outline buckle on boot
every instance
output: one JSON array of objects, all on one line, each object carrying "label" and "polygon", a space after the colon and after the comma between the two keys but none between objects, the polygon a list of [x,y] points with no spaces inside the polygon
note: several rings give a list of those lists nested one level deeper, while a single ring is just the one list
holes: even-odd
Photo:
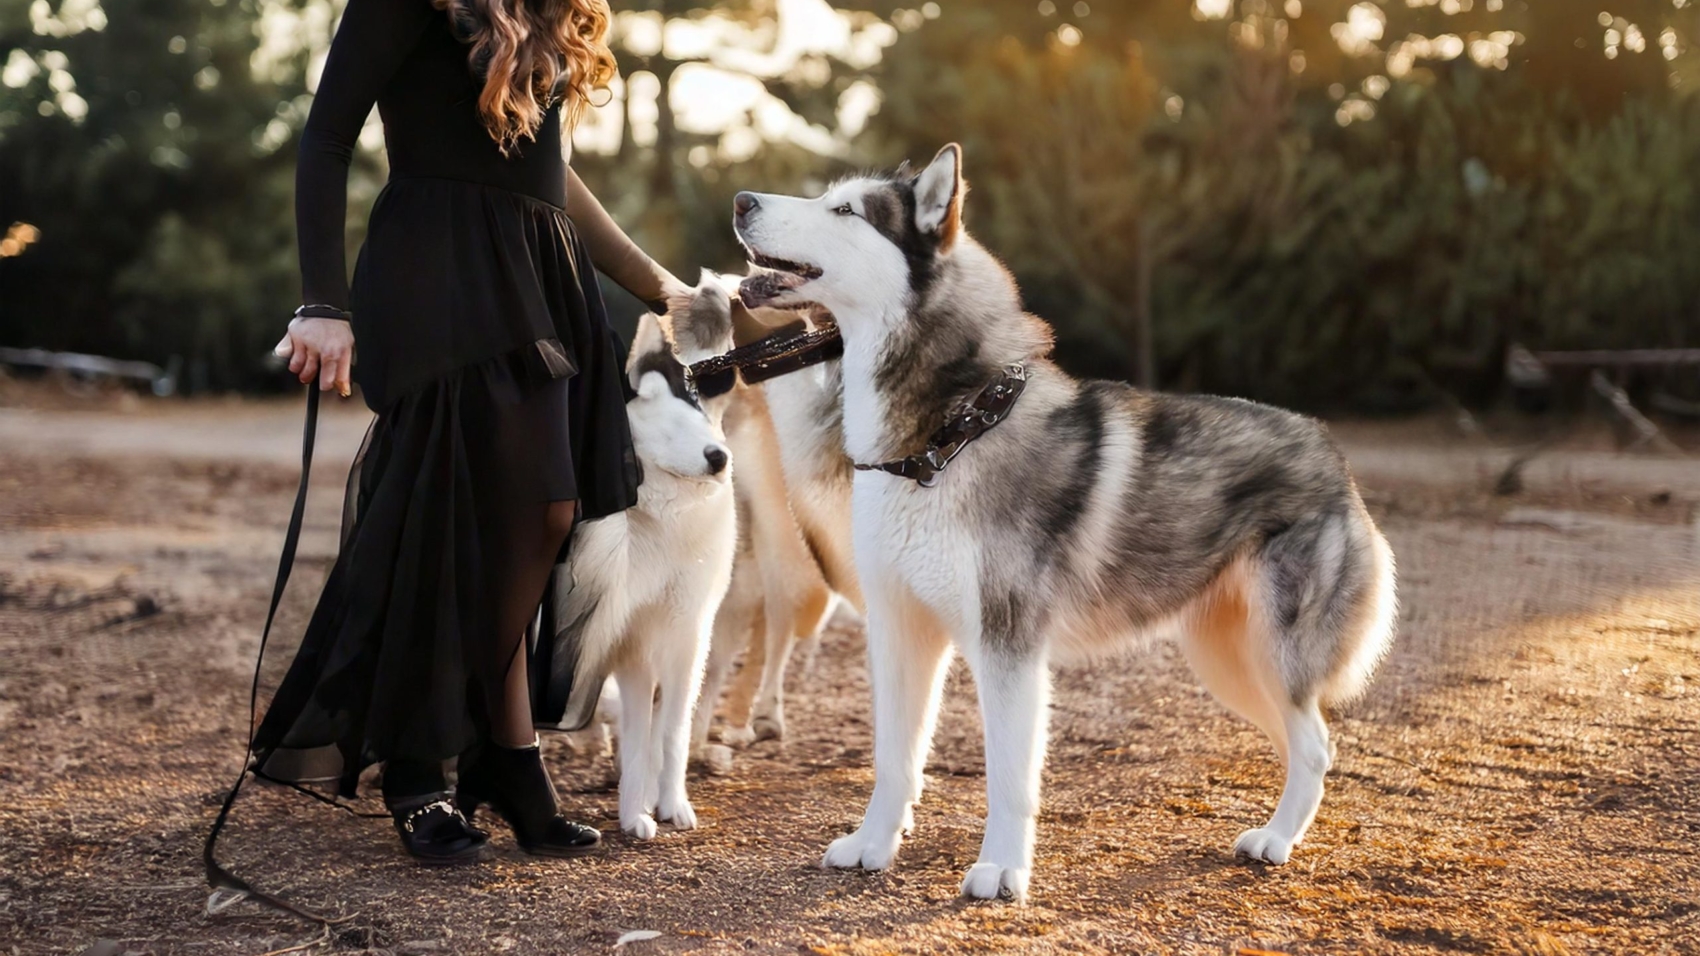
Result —
[{"label": "buckle on boot", "polygon": [[438,799],[414,810],[403,819],[402,824],[405,831],[410,834],[414,832],[414,821],[418,818],[435,809],[441,809],[453,816],[460,817],[459,810],[446,800]]}]

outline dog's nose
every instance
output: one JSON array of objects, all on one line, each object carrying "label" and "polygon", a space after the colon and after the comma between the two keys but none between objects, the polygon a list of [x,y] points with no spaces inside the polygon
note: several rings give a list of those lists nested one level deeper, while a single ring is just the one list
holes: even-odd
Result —
[{"label": "dog's nose", "polygon": [[719,447],[711,446],[706,448],[704,453],[708,468],[709,474],[720,474],[726,467],[729,460],[727,452]]},{"label": "dog's nose", "polygon": [[750,214],[759,207],[760,203],[755,194],[746,191],[737,193],[734,200],[735,217],[740,224],[747,219]]}]

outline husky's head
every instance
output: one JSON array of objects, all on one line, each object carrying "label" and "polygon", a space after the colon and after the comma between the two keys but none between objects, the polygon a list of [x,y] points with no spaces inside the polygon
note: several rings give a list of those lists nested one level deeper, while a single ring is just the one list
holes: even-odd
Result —
[{"label": "husky's head", "polygon": [[741,192],[735,200],[735,229],[758,270],[740,285],[741,297],[750,308],[818,306],[830,314],[843,335],[844,399],[879,397],[873,404],[845,410],[845,448],[862,461],[892,455],[925,442],[945,413],[1012,363],[1042,359],[1051,350],[1050,328],[1022,308],[1020,293],[1010,272],[964,229],[965,186],[961,148],[953,144],[945,147],[918,175],[903,167],[889,177],[864,177],[840,181],[816,199]]},{"label": "husky's head", "polygon": [[[626,406],[636,452],[645,469],[694,480],[724,482],[730,479],[730,454],[716,416],[712,418],[704,409],[682,363],[665,336],[656,315],[643,315],[630,351],[628,374],[636,395]],[[730,339],[729,323],[725,336]]]},{"label": "husky's head", "polygon": [[860,177],[840,181],[815,200],[742,191],[735,199],[735,228],[753,263],[762,268],[742,283],[741,294],[746,305],[788,307],[817,304],[839,317],[906,308],[925,298],[962,245],[967,244],[961,218],[965,193],[960,146],[947,145],[921,173],[911,174],[906,165],[891,177]]}]

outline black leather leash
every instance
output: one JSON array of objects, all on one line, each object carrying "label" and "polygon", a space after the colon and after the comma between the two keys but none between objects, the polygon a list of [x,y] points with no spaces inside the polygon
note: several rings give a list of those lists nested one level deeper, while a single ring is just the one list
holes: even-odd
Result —
[{"label": "black leather leash", "polygon": [[937,477],[966,446],[994,427],[1006,417],[1025,388],[1028,372],[1022,363],[1006,366],[1000,378],[986,386],[972,399],[958,406],[943,426],[932,434],[924,452],[900,459],[872,464],[855,463],[853,468],[863,471],[881,471],[916,481],[922,487],[934,487]]},{"label": "black leather leash", "polygon": [[[243,769],[227,795],[204,844],[203,859],[208,883],[214,892],[208,902],[209,914],[219,912],[243,898],[324,926],[330,926],[350,920],[352,916],[334,918],[315,913],[259,890],[218,863],[215,857],[215,843],[226,823],[243,784],[251,776],[265,777],[253,760],[253,743],[256,730],[257,698],[264,655],[272,626],[292,570],[303,523],[315,440],[319,401],[319,391],[314,382],[308,389],[302,449],[300,480],[284,541],[277,574],[259,646],[249,700],[249,729],[243,757]],[[294,789],[353,813],[352,809],[300,786],[290,784]],[[229,900],[219,901],[221,891],[234,894]]]},{"label": "black leather leash", "polygon": [[843,357],[844,345],[836,326],[829,326],[787,337],[775,335],[693,364],[687,368],[700,396],[711,399],[730,391],[740,376],[746,384],[756,384],[835,359]]}]

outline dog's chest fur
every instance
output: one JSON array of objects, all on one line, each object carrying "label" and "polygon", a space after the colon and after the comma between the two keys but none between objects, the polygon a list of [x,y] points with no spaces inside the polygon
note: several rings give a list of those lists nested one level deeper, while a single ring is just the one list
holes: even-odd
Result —
[{"label": "dog's chest fur", "polygon": [[713,579],[727,577],[737,535],[731,484],[690,481],[663,473],[649,475],[640,487],[638,503],[628,511],[581,525],[569,557],[569,578],[573,583],[562,618],[570,622],[594,614],[597,625],[586,635],[586,660],[606,658],[625,637],[625,626],[639,608],[667,601],[670,593],[712,593],[725,585]]}]

